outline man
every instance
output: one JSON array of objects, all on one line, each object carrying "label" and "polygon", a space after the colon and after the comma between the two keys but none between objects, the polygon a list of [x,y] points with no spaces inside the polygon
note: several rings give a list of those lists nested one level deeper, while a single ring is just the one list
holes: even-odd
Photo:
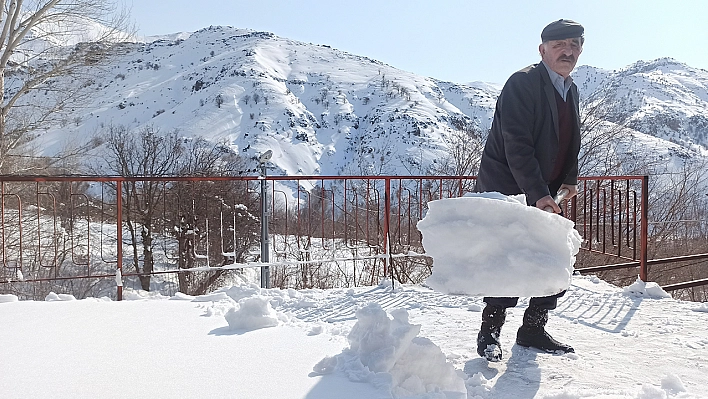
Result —
[{"label": "man", "polygon": [[[484,149],[477,181],[476,192],[496,191],[506,195],[526,194],[527,204],[543,209],[550,207],[554,213],[562,212],[553,198],[560,189],[567,189],[569,199],[577,194],[578,157],[580,141],[578,90],[570,75],[576,64],[584,43],[584,28],[574,21],[562,19],[550,24],[543,29],[539,49],[542,61],[517,72],[508,79],[498,99],[490,133]],[[558,342],[545,331],[549,310],[556,308],[557,300],[565,291],[553,296],[531,298],[516,339],[517,345],[536,348],[544,351],[566,353],[575,351],[571,346]],[[485,297],[481,328],[478,335],[478,354],[490,361],[500,361],[502,356],[499,340],[501,328],[505,320],[507,308],[516,306],[518,298]]]}]

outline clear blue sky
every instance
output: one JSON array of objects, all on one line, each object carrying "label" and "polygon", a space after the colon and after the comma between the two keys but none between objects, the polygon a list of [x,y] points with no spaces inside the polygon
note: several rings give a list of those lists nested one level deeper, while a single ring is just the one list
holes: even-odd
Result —
[{"label": "clear blue sky", "polygon": [[541,29],[551,21],[561,18],[573,19],[585,26],[586,44],[578,65],[590,65],[611,70],[622,68],[639,60],[650,60],[661,57],[672,57],[693,67],[708,69],[708,0],[587,0],[583,1],[479,0],[250,0],[124,0],[129,6],[140,35],[155,35],[198,30],[213,25],[223,25],[271,32],[279,36],[310,43],[329,45],[340,50],[382,61],[394,67],[422,75],[460,83],[475,81],[502,83],[515,71],[539,60],[538,47]]}]

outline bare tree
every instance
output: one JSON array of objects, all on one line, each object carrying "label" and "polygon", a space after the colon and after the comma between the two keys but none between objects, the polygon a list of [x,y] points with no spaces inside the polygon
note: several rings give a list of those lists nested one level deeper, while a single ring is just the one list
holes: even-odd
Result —
[{"label": "bare tree", "polygon": [[[197,248],[201,242],[208,258],[221,265],[244,263],[249,255],[249,251],[259,240],[260,220],[251,211],[259,208],[260,199],[248,186],[248,182],[237,180],[205,182],[176,182],[170,186],[166,206],[172,210],[166,220],[178,242],[178,268],[183,269],[190,269],[197,266]],[[184,140],[185,151],[180,161],[179,174],[189,176],[228,176],[241,175],[246,167],[244,160],[224,143],[214,143],[201,138]],[[180,292],[199,295],[207,292],[227,280],[230,274],[241,272],[221,269],[207,272],[180,273],[178,277]]]},{"label": "bare tree", "polygon": [[[109,171],[127,177],[145,177],[124,182],[122,195],[124,220],[132,242],[134,270],[139,276],[142,290],[150,290],[151,279],[156,263],[154,256],[155,237],[171,235],[177,239],[177,264],[180,269],[189,269],[197,266],[197,261],[208,259],[223,264],[242,263],[258,237],[258,220],[249,210],[258,209],[258,198],[248,188],[246,181],[226,180],[204,182],[182,181],[165,182],[148,179],[152,177],[194,176],[230,176],[242,173],[245,166],[242,158],[223,143],[214,143],[202,138],[187,138],[179,136],[177,131],[163,135],[156,127],[147,126],[137,131],[131,131],[121,126],[110,126],[106,140],[108,155],[106,160]],[[180,292],[203,294],[228,276],[224,270],[201,273],[179,273]]]},{"label": "bare tree", "polygon": [[681,169],[673,172],[655,174],[650,181],[650,229],[649,244],[650,258],[683,255],[695,252],[691,246],[694,240],[706,237],[706,229],[708,221],[706,217],[708,213],[705,190],[708,185],[708,162],[704,161],[685,163]]},{"label": "bare tree", "polygon": [[459,176],[473,176],[478,172],[479,164],[484,145],[484,139],[479,128],[465,120],[461,119],[453,119],[452,125],[455,129],[445,139],[445,145],[448,152],[448,156],[437,161],[439,162],[431,166],[431,174],[436,175]]},{"label": "bare tree", "polygon": [[611,82],[601,85],[580,102],[580,116],[581,152],[579,156],[579,171],[581,175],[597,175],[624,174],[634,172],[626,170],[627,166],[615,150],[619,141],[633,132],[628,126],[630,114],[625,104],[626,100],[618,98],[616,82]]},{"label": "bare tree", "polygon": [[112,44],[128,36],[128,25],[127,13],[117,5],[117,0],[0,0],[0,169],[6,164],[9,156],[36,137],[30,133],[46,124],[70,105],[74,106],[84,99],[93,83],[88,68],[104,61]]},{"label": "bare tree", "polygon": [[[106,160],[110,170],[124,177],[147,177],[175,175],[178,170],[178,161],[183,151],[182,142],[176,134],[162,135],[155,127],[147,126],[135,134],[123,126],[110,126],[107,138],[108,155]],[[123,198],[126,222],[133,244],[133,260],[136,273],[139,273],[142,289],[149,290],[154,263],[152,243],[153,239],[153,221],[160,201],[164,196],[164,183],[150,180],[143,181],[127,181],[123,186]],[[138,243],[142,243],[142,268],[139,261]],[[140,230],[140,240],[138,240],[138,230]]]}]

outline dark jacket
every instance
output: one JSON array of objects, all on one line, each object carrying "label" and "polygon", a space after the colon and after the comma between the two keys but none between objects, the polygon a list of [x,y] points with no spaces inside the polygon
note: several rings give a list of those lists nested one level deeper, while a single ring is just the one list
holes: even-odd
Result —
[{"label": "dark jacket", "polygon": [[578,155],[580,147],[580,132],[578,94],[577,86],[573,83],[568,94],[568,100],[572,100],[573,131],[566,159],[559,178],[554,182],[550,181],[558,151],[558,111],[556,103],[555,90],[545,66],[539,63],[528,67],[513,74],[506,83],[497,101],[493,122],[483,153],[477,180],[476,192],[496,191],[506,195],[526,194],[528,204],[533,204],[542,197],[550,195],[549,184],[557,189],[560,184],[577,184],[578,166]]}]

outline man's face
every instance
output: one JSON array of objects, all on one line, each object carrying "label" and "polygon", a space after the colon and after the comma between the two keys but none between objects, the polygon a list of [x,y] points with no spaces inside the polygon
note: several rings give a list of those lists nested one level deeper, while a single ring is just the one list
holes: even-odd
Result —
[{"label": "man's face", "polygon": [[582,52],[582,46],[580,37],[561,40],[553,40],[542,43],[539,47],[539,51],[542,57],[543,62],[554,71],[565,78],[569,76],[576,64],[579,56]]}]

